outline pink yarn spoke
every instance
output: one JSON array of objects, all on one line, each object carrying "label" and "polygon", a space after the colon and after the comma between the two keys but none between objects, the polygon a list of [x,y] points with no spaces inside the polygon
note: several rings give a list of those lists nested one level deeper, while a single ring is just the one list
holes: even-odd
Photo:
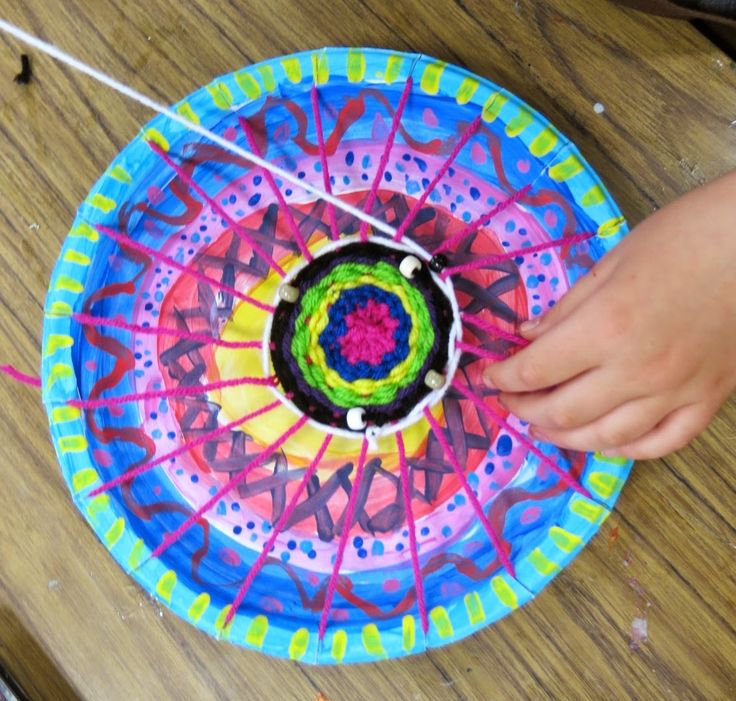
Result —
[{"label": "pink yarn spoke", "polygon": [[328,433],[314,458],[307,468],[297,489],[272,530],[271,534],[258,557],[249,571],[242,585],[234,599],[224,621],[224,627],[227,627],[234,618],[252,583],[263,567],[276,540],[286,526],[302,495],[317,468],[333,437]]},{"label": "pink yarn spoke", "polygon": [[434,254],[439,254],[454,248],[463,240],[487,225],[493,218],[523,197],[531,190],[531,184],[527,184],[522,188],[506,199],[498,203],[488,212],[480,217],[463,229],[447,239],[434,251]]},{"label": "pink yarn spoke", "polygon": [[494,361],[499,361],[504,360],[505,356],[491,352],[482,348],[462,342],[456,342],[456,347],[460,350],[474,355],[483,359]]},{"label": "pink yarn spoke", "polygon": [[268,313],[273,313],[275,308],[246,295],[216,279],[202,273],[192,268],[179,263],[173,258],[148,247],[122,234],[102,225],[95,225],[96,230],[116,242],[122,247],[140,252],[184,273],[188,274],[196,279],[218,288],[223,291]]},{"label": "pink yarn spoke", "polygon": [[294,434],[306,423],[308,417],[303,415],[273,443],[267,447],[251,462],[221,488],[203,505],[191,515],[173,532],[166,535],[161,543],[155,548],[150,557],[154,558],[158,557],[170,547],[180,540],[193,525],[208,511],[212,508],[226,495],[244,481],[251,471],[266,460],[275,452]]},{"label": "pink yarn spoke", "polygon": [[408,469],[402,432],[396,432],[396,441],[399,459],[400,474],[405,512],[409,535],[409,540],[417,601],[422,628],[425,635],[428,633],[429,627],[423,584],[419,562],[415,523],[411,501]]},{"label": "pink yarn spoke", "polygon": [[11,365],[0,366],[0,371],[18,382],[31,386],[41,388],[41,382],[40,378],[28,375],[18,370]]},{"label": "pink yarn spoke", "polygon": [[220,204],[206,193],[183,168],[175,163],[158,144],[149,139],[148,145],[193,191],[203,199],[205,203],[223,219],[239,237],[264,259],[275,272],[283,278],[286,272],[247,232],[240,224],[234,220]]},{"label": "pink yarn spoke", "polygon": [[[316,84],[313,84],[311,90],[311,101],[322,170],[323,186],[328,195],[332,195],[332,190],[329,173],[326,148],[324,137],[322,121],[318,100],[318,92]],[[330,225],[332,239],[336,241],[339,237],[339,231],[337,221],[335,207],[331,202],[326,203]]]},{"label": "pink yarn spoke", "polygon": [[[398,131],[402,115],[410,94],[413,84],[413,80],[410,75],[406,81],[396,109],[393,116],[392,121],[383,152],[379,162],[377,172],[363,210],[365,214],[370,214],[372,210],[383,175],[387,166],[396,135]],[[360,237],[363,242],[368,241],[368,222],[362,221],[360,229]]]},{"label": "pink yarn spoke", "polygon": [[175,458],[238,427],[243,423],[271,411],[281,404],[278,400],[274,402],[218,428],[203,434],[194,440],[162,456],[128,471],[90,491],[88,497],[94,497],[119,485],[125,483],[165,462]]},{"label": "pink yarn spoke", "polygon": [[[296,242],[300,250],[306,259],[311,262],[313,257],[306,244],[292,213],[271,172],[261,167],[262,175],[268,184],[277,200],[280,211],[287,221]],[[249,124],[243,117],[239,117],[239,123],[245,135],[249,145],[250,150],[259,157],[263,156],[257,144],[252,130]]]},{"label": "pink yarn spoke", "polygon": [[452,384],[462,395],[473,403],[480,412],[484,414],[492,421],[526,447],[546,466],[557,475],[566,484],[575,491],[588,498],[592,498],[591,493],[575,479],[536,447],[532,441],[514,428],[499,414],[485,404],[482,399],[454,379]]},{"label": "pink yarn spoke", "polygon": [[229,341],[204,334],[180,330],[175,328],[143,326],[129,323],[116,319],[100,317],[82,313],[73,313],[72,318],[81,324],[89,326],[116,328],[145,335],[168,336],[192,341],[200,343],[214,345],[226,348],[237,349],[261,348],[261,341],[247,341],[243,342]]},{"label": "pink yarn spoke", "polygon": [[445,454],[460,482],[477,516],[484,528],[503,566],[510,576],[515,577],[515,571],[512,563],[503,547],[499,537],[486,515],[481,504],[469,484],[463,470],[459,464],[455,455],[441,428],[429,409],[425,407],[424,414],[440,444]]},{"label": "pink yarn spoke", "polygon": [[318,641],[323,640],[334,594],[337,584],[347,542],[350,530],[353,524],[355,504],[362,481],[363,471],[367,453],[368,445],[367,439],[363,438],[359,458],[348,502],[344,516],[342,531],[339,539],[335,562],[333,566],[325,596],[323,609],[320,620],[318,632]]},{"label": "pink yarn spoke", "polygon": [[480,114],[469,125],[433,179],[400,225],[393,239],[400,242],[406,231],[418,214],[430,195],[434,190],[445,175],[463,148],[472,137],[478,130],[482,122],[482,118]]},{"label": "pink yarn spoke", "polygon": [[555,247],[559,247],[576,244],[586,240],[594,236],[594,232],[585,232],[583,233],[558,239],[553,239],[533,246],[478,258],[466,264],[446,268],[440,275],[444,279],[453,275],[495,264],[502,261],[514,258],[518,256],[525,256]]},{"label": "pink yarn spoke", "polygon": [[68,404],[77,408],[90,409],[96,409],[105,407],[116,406],[122,403],[137,401],[145,401],[157,399],[178,399],[203,394],[204,392],[245,385],[268,386],[275,386],[278,379],[274,376],[268,378],[244,376],[227,380],[221,380],[212,383],[150,391],[141,393],[134,393],[113,397],[93,399],[71,399]]},{"label": "pink yarn spoke", "polygon": [[529,344],[528,340],[518,335],[506,331],[498,326],[487,321],[478,316],[469,313],[463,312],[461,316],[462,321],[481,329],[499,338],[503,339],[520,346],[525,346]]}]

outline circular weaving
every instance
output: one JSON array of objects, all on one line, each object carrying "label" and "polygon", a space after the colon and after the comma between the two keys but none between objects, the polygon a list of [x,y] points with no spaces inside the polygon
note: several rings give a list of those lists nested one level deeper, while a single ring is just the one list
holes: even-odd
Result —
[{"label": "circular weaving", "polygon": [[[215,133],[213,141],[164,116],[154,118],[116,158],[82,204],[53,273],[46,302],[42,370],[43,396],[61,468],[77,506],[106,548],[140,586],[192,625],[214,636],[264,653],[325,665],[404,656],[458,640],[508,614],[535,596],[584,546],[610,512],[631,468],[627,460],[562,450],[530,439],[527,425],[506,411],[483,380],[484,369],[524,347],[517,325],[550,309],[627,231],[625,222],[605,188],[574,146],[532,108],[489,81],[428,57],[368,49],[330,49],[271,59],[217,79],[174,106],[177,114]],[[241,153],[264,159],[255,165]]]},{"label": "circular weaving", "polygon": [[400,270],[401,263],[412,252],[373,243],[358,243],[346,245],[316,258],[291,281],[300,294],[296,303],[282,301],[275,310],[271,333],[272,358],[277,377],[292,402],[307,415],[326,425],[347,428],[347,410],[356,407],[365,408],[365,418],[369,425],[382,426],[403,418],[418,406],[431,390],[425,381],[428,372],[445,373],[449,356],[450,330],[454,320],[451,303],[433,279],[433,275],[426,264],[417,269],[409,280]]}]

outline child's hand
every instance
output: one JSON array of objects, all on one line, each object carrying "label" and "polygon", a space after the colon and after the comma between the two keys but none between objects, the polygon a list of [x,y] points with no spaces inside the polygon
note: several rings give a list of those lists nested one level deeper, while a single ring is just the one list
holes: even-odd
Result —
[{"label": "child's hand", "polygon": [[555,306],[536,326],[528,321],[520,330],[532,343],[511,358],[488,368],[485,381],[502,391],[500,399],[509,410],[531,423],[533,436],[566,448],[598,451],[641,459],[658,457],[682,447],[705,428],[722,403],[736,387],[736,171],[675,201],[640,224]]}]

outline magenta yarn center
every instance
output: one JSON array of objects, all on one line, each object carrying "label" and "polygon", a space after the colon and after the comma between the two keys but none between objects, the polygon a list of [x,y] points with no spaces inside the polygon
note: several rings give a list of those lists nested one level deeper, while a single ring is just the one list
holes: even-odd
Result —
[{"label": "magenta yarn center", "polygon": [[349,363],[354,364],[365,362],[373,366],[379,365],[386,354],[391,353],[395,347],[394,333],[400,321],[392,316],[388,305],[372,300],[368,300],[365,306],[358,306],[344,318],[348,330],[339,340],[342,355]]}]

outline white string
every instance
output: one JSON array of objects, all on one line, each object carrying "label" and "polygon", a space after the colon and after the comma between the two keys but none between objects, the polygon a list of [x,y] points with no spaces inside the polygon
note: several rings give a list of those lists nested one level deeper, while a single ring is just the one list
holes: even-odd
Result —
[{"label": "white string", "polygon": [[202,136],[254,165],[264,168],[276,176],[327,202],[358,219],[367,223],[372,227],[393,237],[397,233],[393,227],[334,196],[296,177],[290,173],[251,152],[245,150],[163,105],[74,57],[53,45],[34,36],[14,25],[0,19],[0,29],[21,41],[105,85],[134,101],[182,125],[189,130]]}]

